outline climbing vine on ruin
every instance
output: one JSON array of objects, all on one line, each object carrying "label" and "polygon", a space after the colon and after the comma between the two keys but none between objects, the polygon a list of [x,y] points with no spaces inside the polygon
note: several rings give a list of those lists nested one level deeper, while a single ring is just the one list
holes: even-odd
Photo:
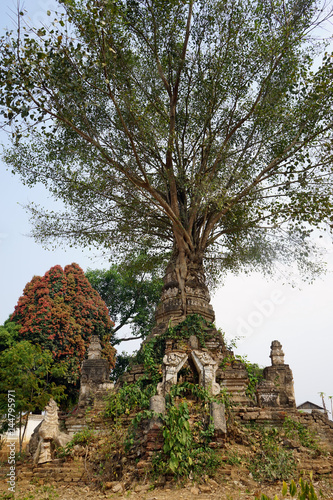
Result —
[{"label": "climbing vine on ruin", "polygon": [[[162,451],[156,453],[153,459],[153,474],[158,475],[172,474],[177,477],[191,477],[196,478],[204,474],[213,474],[221,463],[215,451],[208,447],[214,436],[214,423],[209,414],[209,403],[215,399],[205,389],[194,384],[185,382],[174,386],[166,397],[166,414],[159,416],[163,423],[163,436],[164,442]],[[183,397],[190,394],[191,399],[187,400]]]}]

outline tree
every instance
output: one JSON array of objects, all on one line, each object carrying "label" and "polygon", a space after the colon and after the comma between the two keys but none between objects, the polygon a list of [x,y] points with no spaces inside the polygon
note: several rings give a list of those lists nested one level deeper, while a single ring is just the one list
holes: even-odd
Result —
[{"label": "tree", "polygon": [[[313,262],[310,236],[314,227],[332,227],[332,112],[333,58],[316,44],[316,31],[332,13],[317,6],[314,0],[259,1],[221,0],[59,0],[61,7],[50,27],[29,28],[22,26],[23,11],[19,13],[17,35],[9,34],[2,39],[0,71],[2,115],[11,127],[14,146],[5,155],[6,162],[29,186],[42,181],[55,197],[64,201],[67,207],[61,215],[50,214],[32,205],[36,237],[43,241],[60,237],[82,244],[96,242],[123,255],[134,248],[149,247],[152,255],[169,249],[172,253],[156,319],[161,325],[197,311],[210,321],[214,317],[205,283],[204,263],[211,279],[218,279],[225,270],[260,266],[268,271],[276,260],[297,261],[308,272]],[[313,59],[319,53],[321,58],[318,68],[313,70]]]},{"label": "tree", "polygon": [[[0,353],[0,414],[2,418],[2,433],[10,423],[10,428],[19,427],[19,443],[20,453],[22,450],[22,445],[27,427],[29,414],[38,410],[43,410],[51,397],[59,401],[64,397],[64,391],[65,387],[52,382],[52,378],[58,378],[64,373],[61,373],[61,367],[57,366],[50,351],[43,349],[39,346],[34,345],[27,341],[20,341]],[[14,411],[8,412],[9,404]]]},{"label": "tree", "polygon": [[[110,317],[114,319],[115,325],[113,332],[112,344],[115,345],[123,341],[145,338],[152,329],[154,324],[155,317],[155,310],[160,297],[163,283],[161,279],[154,274],[148,274],[141,270],[133,266],[120,266],[114,265],[108,270],[93,270],[89,269],[85,274],[91,285],[99,294],[106,304],[108,308]],[[114,337],[117,333],[124,330],[124,327],[129,327],[131,332],[132,336],[128,336]]]},{"label": "tree", "polygon": [[63,371],[63,375],[58,381],[65,383],[68,392],[77,392],[77,386],[80,376],[80,366],[86,354],[91,336],[96,335],[100,338],[103,349],[102,354],[109,361],[112,369],[115,363],[115,349],[110,345],[112,323],[106,306],[98,294],[91,286],[80,267],[76,263],[66,266],[63,270],[60,265],[52,267],[43,277],[35,276],[26,286],[11,317],[11,321],[20,324],[19,336],[20,340],[26,340],[51,352],[57,364],[57,367]]},{"label": "tree", "polygon": [[14,345],[19,339],[19,332],[21,327],[22,326],[8,320],[6,320],[4,324],[0,326],[0,353],[10,347]]}]

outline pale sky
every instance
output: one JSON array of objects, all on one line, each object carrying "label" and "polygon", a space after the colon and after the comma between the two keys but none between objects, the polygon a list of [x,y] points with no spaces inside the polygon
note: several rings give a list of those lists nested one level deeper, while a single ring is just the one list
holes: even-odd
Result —
[{"label": "pale sky", "polygon": [[[331,239],[327,236],[320,242],[326,250],[327,274],[312,285],[305,284],[296,279],[297,284],[295,288],[284,283],[291,273],[291,269],[281,269],[280,279],[266,281],[260,274],[228,276],[222,288],[217,291],[212,300],[216,315],[216,325],[226,332],[228,338],[240,337],[235,353],[247,356],[249,361],[257,363],[262,366],[270,365],[270,345],[273,340],[279,340],[282,344],[285,355],[285,361],[293,369],[297,405],[307,400],[321,405],[320,391],[328,396],[333,395],[333,334],[333,308],[332,301],[333,279],[333,247]],[[31,201],[45,205],[49,204],[48,196],[43,188],[30,189],[22,185],[18,177],[11,174],[3,163],[0,163],[0,184],[1,188],[0,209],[0,280],[1,286],[0,309],[0,325],[4,322],[13,311],[26,283],[35,275],[43,275],[51,267],[58,264],[64,266],[76,261],[85,271],[88,267],[95,268],[104,268],[108,265],[99,252],[85,249],[62,248],[52,251],[45,250],[28,236],[30,230],[29,217],[21,206]],[[26,0],[23,5],[29,11],[33,24],[40,22],[49,22],[45,12],[55,4],[51,0]],[[10,8],[15,11],[16,0],[1,0],[0,10],[1,28],[12,25]],[[119,348],[130,350],[129,342]],[[4,144],[6,137],[1,133],[0,143]]]}]

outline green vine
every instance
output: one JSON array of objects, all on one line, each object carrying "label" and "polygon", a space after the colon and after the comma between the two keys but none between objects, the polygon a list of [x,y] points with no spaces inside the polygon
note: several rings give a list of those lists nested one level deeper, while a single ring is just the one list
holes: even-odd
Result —
[{"label": "green vine", "polygon": [[192,336],[196,336],[199,340],[201,346],[205,348],[206,346],[205,341],[210,338],[210,334],[206,331],[216,327],[211,323],[207,322],[203,317],[197,314],[191,314],[193,315],[188,315],[184,321],[173,327],[170,326],[166,332],[160,337],[164,337],[165,339],[170,338],[177,340],[182,339],[188,339]]},{"label": "green vine", "polygon": [[161,368],[163,357],[165,353],[166,343],[167,339],[179,340],[187,340],[193,335],[197,337],[202,347],[206,347],[206,341],[210,338],[211,334],[207,330],[214,328],[213,324],[206,321],[202,316],[195,314],[187,316],[187,317],[184,321],[173,327],[170,326],[164,333],[144,343],[135,357],[132,357],[131,364],[140,364],[144,366],[144,378],[157,385],[157,384],[161,379]]},{"label": "green vine", "polygon": [[156,384],[144,384],[145,380],[140,380],[132,384],[124,384],[124,386],[120,388],[118,392],[110,395],[106,401],[106,407],[104,411],[104,416],[113,419],[115,423],[119,418],[125,415],[129,415],[135,411],[141,411],[149,408],[149,402],[151,397],[156,394]]},{"label": "green vine", "polygon": [[290,438],[294,438],[298,439],[301,445],[307,448],[311,449],[315,451],[319,450],[319,446],[316,437],[315,433],[311,431],[301,423],[294,420],[288,417],[286,417],[284,421],[283,427],[286,437]]}]

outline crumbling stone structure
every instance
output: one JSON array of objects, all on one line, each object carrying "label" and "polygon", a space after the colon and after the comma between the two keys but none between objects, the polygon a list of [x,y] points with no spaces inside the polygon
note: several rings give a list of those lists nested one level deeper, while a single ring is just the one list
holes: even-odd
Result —
[{"label": "crumbling stone structure", "polygon": [[[156,336],[166,331],[170,324],[174,326],[187,318],[182,315],[182,300],[180,292],[178,279],[175,268],[173,263],[169,263],[164,280],[164,286],[162,292],[161,299],[155,314],[156,324],[149,338]],[[199,267],[188,272],[185,285],[186,295],[186,315],[196,314],[200,315],[209,322],[213,322],[215,318],[215,314],[210,302],[210,295],[207,287],[205,283],[205,278],[203,269]],[[193,262],[191,266],[196,266]]]},{"label": "crumbling stone structure", "polygon": [[99,338],[98,336],[92,336],[88,350],[88,358],[83,361],[81,369],[80,389],[79,402],[79,406],[84,406],[88,404],[92,404],[95,400],[101,399],[106,393],[108,391],[114,389],[114,384],[110,382],[110,367],[108,362],[106,359],[102,359],[101,354],[102,349]]},{"label": "crumbling stone structure", "polygon": [[[104,406],[103,399],[109,391],[114,390],[114,385],[110,380],[110,367],[108,361],[101,357],[102,348],[98,336],[92,336],[88,350],[88,358],[83,361],[81,368],[80,390],[78,406],[73,414],[66,418],[65,424],[69,433],[73,434],[85,428],[88,422],[94,420],[94,426],[97,430],[102,427],[102,422],[100,422],[97,416]],[[89,417],[87,413],[89,407]]]},{"label": "crumbling stone structure", "polygon": [[162,369],[163,371],[163,379],[157,388],[158,393],[164,395],[170,391],[172,385],[177,384],[177,377],[179,372],[186,362],[191,361],[197,370],[199,377],[199,384],[210,392],[211,394],[216,395],[220,392],[220,386],[216,382],[216,374],[218,363],[206,351],[198,350],[193,350],[189,353],[178,351],[173,351],[165,355],[163,359]]},{"label": "crumbling stone structure", "polygon": [[257,395],[258,393],[258,406],[263,407],[273,407],[296,408],[294,389],[293,376],[292,372],[289,366],[284,363],[284,354],[280,341],[274,340],[271,345],[271,351],[270,356],[272,365],[268,367],[264,368],[263,375],[264,379],[259,385]]}]

